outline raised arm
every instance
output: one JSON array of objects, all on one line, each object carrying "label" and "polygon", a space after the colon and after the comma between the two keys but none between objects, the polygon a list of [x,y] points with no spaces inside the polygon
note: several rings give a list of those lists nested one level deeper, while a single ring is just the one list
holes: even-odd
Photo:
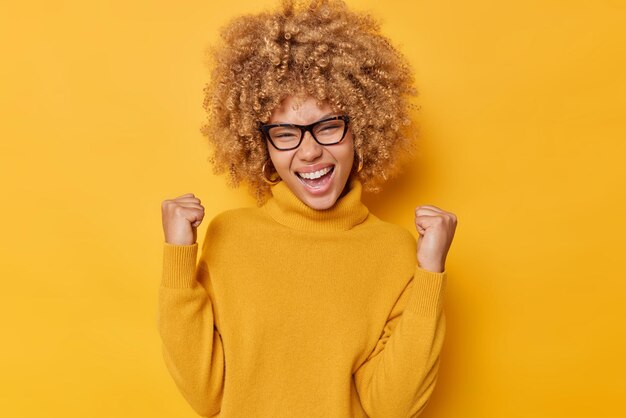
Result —
[{"label": "raised arm", "polygon": [[[209,417],[214,416],[220,411],[224,384],[225,363],[222,340],[215,314],[213,289],[206,260],[202,257],[196,266],[198,244],[196,240],[196,229],[200,224],[204,216],[204,209],[199,199],[190,192],[173,199],[167,199],[162,202],[162,216],[165,239],[163,246],[163,267],[158,299],[157,327],[162,341],[162,351],[165,364],[181,393],[199,415]],[[208,229],[204,244],[210,241],[211,222]]]},{"label": "raised arm", "polygon": [[[434,389],[438,375],[440,356],[445,334],[445,315],[443,309],[443,300],[447,279],[445,262],[457,225],[457,215],[432,205],[421,205],[415,208],[415,225],[419,236],[416,253],[417,261],[414,274],[393,307],[380,338],[373,351],[354,374],[355,383],[362,405],[371,418],[402,418],[418,416],[424,409]],[[412,248],[414,244],[412,237],[404,234]]]}]

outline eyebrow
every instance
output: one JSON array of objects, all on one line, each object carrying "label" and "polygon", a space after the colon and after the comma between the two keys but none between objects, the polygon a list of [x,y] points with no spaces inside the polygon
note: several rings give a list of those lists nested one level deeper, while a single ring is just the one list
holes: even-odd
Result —
[{"label": "eyebrow", "polygon": [[[322,120],[328,117],[335,116],[337,115],[337,112],[331,112],[321,116],[320,118],[313,122],[312,123]],[[268,122],[268,124],[294,124],[291,122],[286,122],[277,121],[273,122]]]}]

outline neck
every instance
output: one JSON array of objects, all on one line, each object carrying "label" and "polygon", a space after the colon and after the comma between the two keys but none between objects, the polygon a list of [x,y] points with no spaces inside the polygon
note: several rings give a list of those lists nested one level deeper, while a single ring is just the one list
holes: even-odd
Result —
[{"label": "neck", "polygon": [[274,220],[290,228],[298,230],[323,232],[348,230],[361,223],[368,217],[369,210],[361,201],[362,186],[358,179],[352,178],[347,182],[342,193],[332,207],[322,210],[313,209],[300,200],[289,188],[283,180],[272,187],[272,196],[263,207]]}]

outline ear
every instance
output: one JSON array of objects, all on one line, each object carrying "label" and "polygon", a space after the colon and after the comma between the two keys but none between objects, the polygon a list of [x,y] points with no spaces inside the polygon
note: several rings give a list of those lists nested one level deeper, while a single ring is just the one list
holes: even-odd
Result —
[{"label": "ear", "polygon": [[362,153],[359,148],[355,146],[354,155],[354,160],[352,165],[352,169],[354,173],[357,173],[361,171],[363,167],[363,164]]}]

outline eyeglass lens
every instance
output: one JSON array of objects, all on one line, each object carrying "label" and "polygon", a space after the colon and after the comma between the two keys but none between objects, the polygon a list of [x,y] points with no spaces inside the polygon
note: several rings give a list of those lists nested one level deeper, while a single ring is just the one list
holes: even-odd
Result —
[{"label": "eyeglass lens", "polygon": [[[321,143],[327,145],[333,144],[339,142],[342,138],[344,131],[345,122],[341,119],[319,122],[312,128],[313,136]],[[280,126],[272,127],[268,132],[271,139],[278,148],[291,148],[296,146],[299,142],[303,133],[298,127]]]}]

